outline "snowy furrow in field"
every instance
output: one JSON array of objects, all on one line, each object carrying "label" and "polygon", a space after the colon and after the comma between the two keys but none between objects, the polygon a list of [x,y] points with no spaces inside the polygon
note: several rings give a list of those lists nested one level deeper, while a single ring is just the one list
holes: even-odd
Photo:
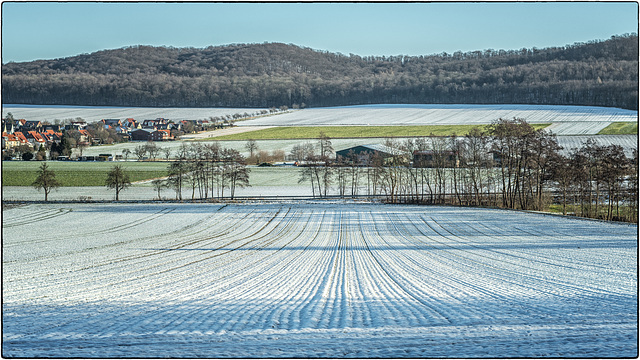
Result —
[{"label": "snowy furrow in field", "polygon": [[[510,265],[510,260],[499,253],[495,254],[491,249],[482,249],[482,246],[476,246],[480,250],[487,250],[481,252],[485,253],[487,252],[490,254],[479,257],[467,257],[467,252],[465,251],[459,251],[455,254],[464,260],[459,264],[459,267],[468,264],[476,264],[482,266],[487,266],[494,267],[489,260],[495,259],[497,261],[503,264],[504,269],[501,272],[511,268],[510,272],[513,271],[509,276],[499,280],[503,283],[509,283],[509,278],[512,278],[514,275],[518,277],[523,277],[524,282],[536,282],[536,278],[541,276],[531,274],[537,274],[540,270],[529,261],[527,266],[527,261],[522,261],[522,264],[518,263],[518,267],[504,266],[505,265]],[[465,250],[464,244],[460,242],[460,246],[451,245],[452,250]],[[534,287],[530,289],[525,288],[527,293],[522,292],[522,296],[531,296],[531,291]],[[485,284],[484,287],[496,289],[495,284]],[[552,280],[548,278],[549,274],[546,274],[544,282],[551,281]],[[488,275],[490,277],[500,273],[495,271]],[[536,291],[540,291],[543,286],[536,286]],[[518,286],[514,283],[511,292]],[[472,274],[478,270],[471,268]],[[517,292],[511,296],[519,296]],[[534,271],[527,271],[529,267]],[[471,255],[475,252],[469,252],[468,254]],[[450,238],[455,240],[455,236]],[[545,294],[537,294],[539,296]],[[508,299],[508,296],[504,298]]]},{"label": "snowy furrow in field", "polygon": [[[449,295],[438,286],[432,283],[423,283],[422,279],[413,279],[417,282],[413,284],[405,280],[412,272],[396,269],[404,267],[404,258],[396,255],[395,248],[400,248],[403,253],[406,249],[403,243],[390,244],[389,240],[396,238],[386,233],[386,229],[382,230],[377,224],[382,224],[382,220],[373,216],[371,222],[373,223],[372,230],[366,238],[367,249],[375,260],[375,268],[380,270],[377,278],[385,279],[394,287],[398,289],[394,294],[396,298],[405,299],[412,302],[413,307],[422,314],[423,326],[436,325],[446,325],[451,323],[458,311],[455,303],[448,303]],[[421,286],[420,290],[415,290],[414,285]]]},{"label": "snowy furrow in field", "polygon": [[[168,249],[171,256],[163,256],[174,261],[156,261],[154,266],[147,266],[147,272],[136,279],[144,281],[142,285],[149,283],[148,279],[152,279],[153,288],[163,292],[159,296],[166,298],[171,298],[179,296],[191,296],[191,292],[179,287],[171,288],[170,284],[176,281],[186,282],[189,277],[196,276],[201,282],[204,275],[213,282],[220,276],[227,276],[227,274],[238,275],[235,268],[244,265],[243,258],[250,258],[251,253],[247,252],[254,246],[256,239],[268,236],[276,226],[278,222],[268,221],[278,218],[281,209],[274,209],[275,211],[264,214],[255,214],[247,219],[231,233],[224,236],[204,239],[203,243],[191,244],[187,247],[180,246]],[[212,273],[196,271],[201,267],[204,271],[209,264],[226,268],[224,273]],[[189,291],[189,283],[187,282],[186,286]],[[165,287],[170,286],[169,292]],[[199,283],[196,279],[195,284]]]},{"label": "snowy furrow in field", "polygon": [[[23,235],[18,242],[8,242],[4,245],[8,247],[19,245],[23,246],[27,243],[34,245],[43,241],[57,242],[55,248],[55,252],[46,252],[40,257],[29,256],[29,261],[33,262],[43,258],[71,256],[76,256],[78,253],[98,250],[103,247],[125,245],[128,241],[129,233],[132,229],[117,235],[97,236],[97,235],[115,231],[120,229],[121,220],[115,215],[110,215],[109,221],[101,221],[110,224],[105,230],[100,230],[83,232],[79,229],[88,228],[86,224],[90,224],[93,229],[92,219],[95,214],[96,221],[101,218],[104,219],[104,214],[94,213],[86,213],[83,217],[73,216],[78,215],[78,211],[71,214],[71,218],[64,219],[60,222],[70,229],[66,237],[74,240],[60,243],[61,238],[55,237],[48,237],[44,240],[39,240],[43,237],[36,232],[30,231],[23,231]],[[132,214],[124,215],[126,219],[131,221],[137,225],[146,225],[147,220],[143,220],[151,216],[156,217],[158,214],[167,213],[166,208],[158,211],[154,211],[147,215],[142,211]],[[192,224],[183,227],[179,227],[169,233],[180,233],[183,237]],[[145,228],[143,233],[148,234],[146,239],[154,240],[159,234],[149,234],[149,229]],[[119,261],[110,254],[105,253],[109,258],[109,264]],[[93,267],[100,266],[96,263],[96,259],[92,258],[90,265]],[[53,222],[51,225],[43,222],[44,227],[57,226]],[[59,262],[64,263],[69,261],[69,259],[61,258]],[[143,216],[139,219],[134,219],[133,216]],[[135,239],[138,241],[145,239],[145,237]],[[90,246],[78,246],[82,244],[90,244]],[[168,235],[167,232],[162,232],[162,235]],[[19,261],[25,259],[19,259],[9,261]],[[83,219],[75,223],[73,222],[78,219]],[[130,222],[126,227],[132,227]],[[160,221],[165,221],[168,219],[163,219]],[[127,257],[132,256],[128,253]]]},{"label": "snowy furrow in field", "polygon": [[[602,235],[595,244],[592,239],[580,235],[575,231],[576,227],[598,227],[598,223],[594,224],[579,221],[572,226],[573,231],[564,231],[557,218],[551,217],[526,229],[522,225],[514,226],[511,231],[516,230],[515,234],[511,235],[502,228],[495,226],[489,227],[487,222],[483,223],[475,222],[460,222],[482,235],[473,238],[476,245],[490,245],[502,253],[541,262],[555,266],[560,266],[567,271],[572,279],[578,279],[577,275],[584,277],[586,283],[582,286],[587,287],[596,285],[605,286],[611,285],[612,280],[622,286],[629,283],[635,274],[620,265],[633,255],[627,250],[636,245],[632,242],[624,243],[619,242],[619,234],[612,232]],[[609,250],[605,258],[600,253],[591,258],[589,249],[605,246]],[[575,257],[574,251],[585,251],[585,257],[579,259]],[[557,223],[557,226],[548,226],[549,222]],[[614,264],[610,263],[615,259],[621,259]],[[514,242],[510,236],[517,236]],[[522,244],[514,247],[514,243]]]},{"label": "snowy furrow in field", "polygon": [[[477,278],[470,274],[483,274],[484,264],[480,262],[472,260],[465,256],[465,252],[450,245],[445,241],[438,241],[428,237],[426,241],[418,237],[418,248],[422,251],[414,251],[417,242],[412,243],[406,227],[401,229],[402,222],[395,222],[392,229],[398,239],[402,239],[403,243],[389,244],[389,253],[397,256],[397,260],[385,266],[392,268],[395,263],[399,275],[403,278],[416,277],[414,281],[407,281],[419,285],[428,273],[431,280],[436,279],[438,286],[434,286],[432,281],[425,283],[431,287],[422,289],[424,296],[433,295],[437,296],[436,300],[449,307],[450,317],[457,322],[462,318],[475,320],[489,317],[494,318],[509,318],[502,312],[509,311],[509,304],[512,300],[525,295],[516,289],[510,288],[505,288],[503,282],[496,283],[487,275]],[[489,313],[484,309],[466,305],[463,300],[470,298],[483,301],[487,304],[497,303],[498,307]],[[391,249],[403,248],[403,251],[392,251]]]},{"label": "snowy furrow in field", "polygon": [[[468,241],[469,237],[459,237],[448,228],[445,221],[441,219],[430,218],[425,222],[435,231],[439,232],[442,236],[451,241],[452,247],[460,250],[473,249],[478,251],[464,251],[464,255],[469,254],[470,258],[482,265],[496,269],[500,268],[500,271],[494,271],[494,274],[501,275],[506,279],[519,278],[522,282],[536,284],[529,289],[538,292],[540,296],[559,296],[564,297],[570,294],[583,292],[589,295],[591,291],[598,292],[598,290],[593,288],[588,290],[576,285],[569,285],[567,270],[564,265],[551,266],[547,263],[538,261],[534,256],[525,257],[512,255],[506,256],[503,252],[493,249],[485,244],[476,245]],[[516,237],[509,237],[515,243],[519,242]]]},{"label": "snowy furrow in field", "polygon": [[3,212],[3,228],[8,228],[16,226],[27,226],[32,224],[41,222],[48,219],[67,214],[71,209],[40,209],[33,211],[25,211],[25,207],[20,207],[16,209],[15,214],[8,214],[6,217]]},{"label": "snowy furrow in field", "polygon": [[[57,283],[64,283],[66,288],[73,292],[75,288],[83,289],[83,296],[89,294],[89,289],[93,289],[98,297],[106,288],[113,292],[118,289],[117,284],[124,281],[131,282],[131,278],[150,276],[145,272],[151,269],[163,268],[171,265],[179,260],[184,261],[184,257],[166,257],[167,250],[153,250],[142,253],[137,249],[131,252],[132,247],[146,247],[141,241],[155,241],[156,236],[136,237],[130,241],[123,237],[116,237],[116,250],[106,252],[95,246],[88,246],[84,248],[79,248],[76,253],[66,254],[55,262],[56,267],[43,267],[41,262],[34,263],[37,267],[46,271],[47,283],[40,284],[40,277],[33,277],[30,282],[34,282],[30,289],[50,286],[55,287]],[[100,237],[79,237],[76,239],[86,239],[81,243],[99,243]],[[135,289],[139,292],[143,291],[146,285],[154,285],[149,283]],[[117,256],[122,250],[127,251],[124,258]],[[152,260],[167,258],[167,263]],[[242,230],[247,230],[246,222],[243,222]],[[187,252],[182,255],[191,256],[197,254]],[[88,281],[93,283],[90,287]],[[59,270],[55,269],[59,266]]]},{"label": "snowy furrow in field", "polygon": [[[29,357],[144,357],[148,356],[201,357],[490,357],[565,356],[576,357],[631,356],[637,353],[637,226],[604,223],[499,210],[442,207],[315,203],[258,203],[250,204],[76,204],[70,205],[40,204],[4,210],[3,223],[15,223],[31,212],[42,219],[34,223],[47,226],[50,241],[40,243],[37,235],[24,236],[26,226],[3,227],[3,241],[12,246],[3,248],[3,355]],[[111,225],[100,224],[91,238],[93,222],[106,218],[112,219]],[[57,219],[48,217],[62,208],[73,210]],[[75,233],[61,223],[74,226]],[[46,244],[51,254],[41,249]]]}]

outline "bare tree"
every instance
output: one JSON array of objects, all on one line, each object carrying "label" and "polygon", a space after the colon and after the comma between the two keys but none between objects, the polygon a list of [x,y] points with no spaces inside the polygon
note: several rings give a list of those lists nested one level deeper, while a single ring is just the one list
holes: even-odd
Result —
[{"label": "bare tree", "polygon": [[131,150],[130,150],[127,148],[126,148],[122,150],[122,154],[124,157],[126,162],[127,159],[128,161],[128,156],[131,154]]},{"label": "bare tree", "polygon": [[146,150],[146,151],[149,155],[149,158],[156,160],[161,150],[161,148],[157,146],[154,142],[150,140],[144,146]]},{"label": "bare tree", "polygon": [[312,143],[306,142],[301,144],[295,144],[292,148],[290,155],[298,164],[302,164],[304,160],[308,157],[314,152],[314,148]]},{"label": "bare tree", "polygon": [[574,175],[575,170],[573,165],[569,158],[568,158],[557,153],[549,159],[550,165],[550,172],[552,179],[556,182],[557,186],[561,193],[562,199],[562,209],[563,215],[567,215],[567,208],[569,191],[573,185]]},{"label": "bare tree", "polygon": [[227,183],[230,190],[231,199],[234,199],[236,188],[249,186],[249,174],[250,170],[246,167],[245,159],[237,150],[231,149],[225,149],[224,152],[223,158],[226,164],[223,176],[227,179]]},{"label": "bare tree", "polygon": [[111,170],[107,173],[107,177],[105,183],[107,187],[111,189],[115,189],[116,195],[115,201],[118,201],[120,192],[128,187],[131,183],[128,175],[123,169],[120,165],[116,165],[111,168]]},{"label": "bare tree", "polygon": [[258,150],[258,146],[256,140],[252,139],[248,139],[245,145],[245,149],[250,152],[250,158],[253,159],[254,155],[254,153]]},{"label": "bare tree", "polygon": [[320,183],[322,186],[323,194],[326,198],[328,189],[332,183],[332,179],[333,171],[331,167],[332,160],[333,154],[333,147],[330,139],[324,132],[320,132],[318,139],[319,156],[318,161],[323,164],[321,171],[322,174]]},{"label": "bare tree", "polygon": [[36,189],[43,189],[45,197],[45,201],[48,201],[48,196],[52,189],[59,188],[60,184],[55,177],[54,171],[50,170],[46,162],[43,162],[40,167],[38,171],[37,176],[35,180],[32,184]]},{"label": "bare tree", "polygon": [[141,144],[135,147],[133,152],[136,157],[137,157],[138,161],[141,161],[147,153],[147,150],[145,146]]},{"label": "bare tree", "polygon": [[171,149],[168,147],[166,147],[161,150],[163,151],[165,158],[165,160],[168,161],[170,157],[171,153]]},{"label": "bare tree", "polygon": [[153,187],[155,191],[157,191],[158,196],[158,200],[161,200],[161,191],[168,186],[167,182],[165,180],[161,179],[154,179],[152,182]]}]

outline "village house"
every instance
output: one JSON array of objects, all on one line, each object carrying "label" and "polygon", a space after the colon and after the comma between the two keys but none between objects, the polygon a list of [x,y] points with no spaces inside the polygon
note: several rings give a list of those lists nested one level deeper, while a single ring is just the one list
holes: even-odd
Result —
[{"label": "village house", "polygon": [[10,134],[6,132],[2,132],[2,149],[8,149],[20,146],[21,144],[20,140],[13,134]]},{"label": "village house", "polygon": [[92,139],[90,133],[85,129],[79,129],[78,131],[80,135],[78,142],[79,145],[89,145]]},{"label": "village house", "polygon": [[22,132],[26,132],[33,131],[40,133],[43,129],[43,124],[39,121],[25,121],[21,126],[20,128]]},{"label": "village house", "polygon": [[156,118],[158,119],[148,120],[144,120],[142,123],[142,128],[145,129],[152,129],[157,130],[161,128],[162,127],[159,126],[168,124],[169,120],[162,118]]},{"label": "village house", "polygon": [[42,131],[40,132],[45,132],[49,130],[51,130],[55,132],[61,132],[64,128],[64,126],[60,124],[43,124],[42,127]]},{"label": "village house", "polygon": [[71,121],[69,125],[65,125],[65,130],[79,130],[84,129],[89,125],[84,121]]},{"label": "village house", "polygon": [[19,132],[14,132],[13,136],[14,135],[20,142],[20,145],[25,145],[30,144],[27,138],[23,133],[18,131]]},{"label": "village house", "polygon": [[171,134],[170,130],[166,129],[161,129],[163,130],[157,130],[151,133],[149,138],[153,141],[165,141],[174,140],[174,138]]},{"label": "village house", "polygon": [[122,123],[120,119],[103,119],[99,121],[102,122],[105,129],[109,129],[112,128],[114,129],[122,125]]},{"label": "village house", "polygon": [[141,128],[141,125],[138,123],[132,118],[127,118],[126,120],[122,121],[121,126],[122,128],[127,129],[127,132],[129,132],[137,128]]},{"label": "village house", "polygon": [[63,137],[63,133],[61,132],[57,132],[51,129],[49,129],[45,131],[40,134],[47,140],[47,142],[49,145],[53,143],[59,143],[61,142]]},{"label": "village house", "polygon": [[26,136],[27,140],[31,143],[34,148],[35,149],[39,149],[41,145],[46,145],[46,141],[44,137],[39,132],[33,131],[28,131]]}]

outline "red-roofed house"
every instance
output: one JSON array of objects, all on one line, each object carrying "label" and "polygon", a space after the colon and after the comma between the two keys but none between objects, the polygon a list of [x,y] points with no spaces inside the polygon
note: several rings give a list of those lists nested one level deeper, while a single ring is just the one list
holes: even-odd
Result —
[{"label": "red-roofed house", "polygon": [[47,140],[39,133],[35,131],[28,131],[27,138],[30,143],[36,148],[35,145],[37,144],[39,145],[37,146],[46,144]]},{"label": "red-roofed house", "polygon": [[19,146],[20,142],[14,134],[10,134],[6,132],[2,132],[2,147],[3,149],[7,149]]},{"label": "red-roofed house", "polygon": [[90,142],[91,136],[87,129],[79,129],[78,132],[80,133],[79,144],[89,144]]},{"label": "red-roofed house", "polygon": [[52,130],[46,130],[46,131],[39,133],[46,139],[48,144],[55,143],[53,142],[58,143],[62,140],[63,134],[61,133],[56,132]]},{"label": "red-roofed house", "polygon": [[18,140],[22,144],[30,144],[25,135],[21,132],[14,132],[14,134],[13,134]]}]

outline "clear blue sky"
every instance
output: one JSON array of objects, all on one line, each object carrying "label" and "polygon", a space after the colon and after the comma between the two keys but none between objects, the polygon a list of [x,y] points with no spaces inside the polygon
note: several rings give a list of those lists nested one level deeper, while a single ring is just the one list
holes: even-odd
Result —
[{"label": "clear blue sky", "polygon": [[186,47],[203,47],[239,43],[284,42],[319,50],[362,55],[427,55],[446,52],[500,49],[542,48],[609,38],[613,35],[638,32],[638,4],[634,2],[595,2],[427,3],[100,3],[3,2],[2,7],[2,63],[58,58],[133,45],[144,45]]}]

